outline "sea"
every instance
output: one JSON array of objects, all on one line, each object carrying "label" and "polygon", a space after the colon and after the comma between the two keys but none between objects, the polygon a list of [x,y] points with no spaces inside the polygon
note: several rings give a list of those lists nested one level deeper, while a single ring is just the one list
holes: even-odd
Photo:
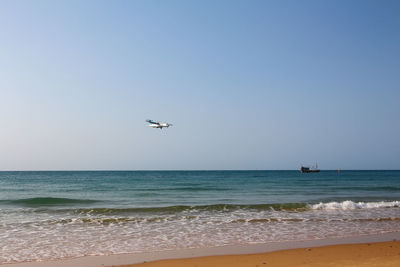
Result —
[{"label": "sea", "polygon": [[396,233],[400,231],[400,171],[322,171],[318,173],[301,173],[297,171],[46,171],[0,172],[0,264],[73,258],[88,255],[104,255],[215,247],[231,245],[239,245],[363,236],[367,235]]}]

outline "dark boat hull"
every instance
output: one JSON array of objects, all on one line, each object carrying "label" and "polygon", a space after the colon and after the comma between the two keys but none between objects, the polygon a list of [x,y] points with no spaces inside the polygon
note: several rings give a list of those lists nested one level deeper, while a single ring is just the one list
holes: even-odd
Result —
[{"label": "dark boat hull", "polygon": [[313,173],[320,172],[320,170],[316,168],[315,169],[311,169],[308,167],[304,167],[303,165],[300,169],[301,172],[304,173]]},{"label": "dark boat hull", "polygon": [[303,170],[300,172],[305,173],[313,173],[320,172],[320,170]]}]

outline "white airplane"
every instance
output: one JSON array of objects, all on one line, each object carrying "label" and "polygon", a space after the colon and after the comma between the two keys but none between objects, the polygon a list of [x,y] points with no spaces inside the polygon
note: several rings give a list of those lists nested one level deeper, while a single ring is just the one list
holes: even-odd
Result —
[{"label": "white airplane", "polygon": [[153,128],[157,128],[161,129],[165,127],[168,128],[169,126],[173,126],[172,124],[166,123],[162,123],[156,122],[152,120],[147,120],[145,121],[149,123],[149,125],[148,126]]}]

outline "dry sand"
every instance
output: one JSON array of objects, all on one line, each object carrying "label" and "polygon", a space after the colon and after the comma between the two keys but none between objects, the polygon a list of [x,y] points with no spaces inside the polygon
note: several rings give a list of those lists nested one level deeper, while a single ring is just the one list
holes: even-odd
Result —
[{"label": "dry sand", "polygon": [[291,266],[302,266],[317,267],[330,266],[328,267],[339,266],[343,267],[350,266],[355,267],[378,266],[387,266],[400,267],[400,241],[391,241],[389,242],[359,244],[351,244],[327,246],[323,247],[294,249],[257,254],[245,255],[212,256],[204,257],[181,259],[164,260],[138,264],[118,266],[121,267],[229,267],[268,267],[274,266],[278,267]]}]

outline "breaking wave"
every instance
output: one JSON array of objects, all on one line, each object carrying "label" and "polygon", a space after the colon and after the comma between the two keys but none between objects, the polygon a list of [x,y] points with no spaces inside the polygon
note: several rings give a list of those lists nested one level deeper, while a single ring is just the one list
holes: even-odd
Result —
[{"label": "breaking wave", "polygon": [[355,202],[348,200],[347,201],[339,202],[334,202],[322,203],[311,205],[312,210],[349,210],[364,209],[385,208],[396,208],[400,207],[400,201],[394,201],[386,202],[388,201],[370,202]]},{"label": "breaking wave", "polygon": [[[1,203],[24,206],[24,207],[33,208],[35,212],[58,213],[91,214],[101,214],[105,215],[122,214],[134,214],[138,213],[145,214],[174,214],[182,212],[234,212],[240,210],[255,211],[253,212],[272,211],[305,212],[311,210],[349,210],[366,209],[389,208],[400,208],[400,201],[386,201],[364,202],[357,202],[349,200],[343,201],[337,201],[323,202],[311,204],[305,203],[288,203],[266,204],[255,204],[251,205],[235,204],[219,204],[191,206],[184,205],[153,207],[128,207],[124,208],[114,207],[84,207],[80,208],[79,205],[85,205],[100,202],[96,200],[82,199],[56,198],[46,197],[48,198],[32,198],[13,200],[0,200]],[[77,205],[79,207],[67,207],[65,206]],[[33,212],[30,208],[29,212]],[[53,207],[57,207],[55,210]]]}]

